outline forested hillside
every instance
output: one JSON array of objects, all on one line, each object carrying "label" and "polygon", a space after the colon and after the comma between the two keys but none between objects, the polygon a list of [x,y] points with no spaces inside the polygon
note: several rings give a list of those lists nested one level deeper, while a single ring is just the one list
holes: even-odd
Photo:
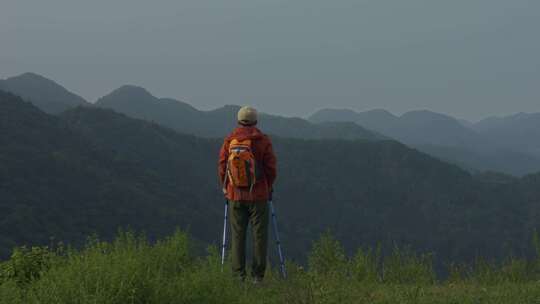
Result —
[{"label": "forested hillside", "polygon": [[[210,243],[219,241],[223,202],[217,185],[216,160],[221,140],[209,140],[181,134],[153,123],[137,120],[109,110],[93,108],[78,108],[56,116],[50,116],[10,94],[2,93],[0,97],[0,191],[1,195],[0,244],[4,258],[13,245],[47,243],[50,237],[76,244],[84,240],[85,235],[95,232],[106,238],[113,236],[118,226],[128,226],[146,231],[151,239],[168,234],[177,226],[187,229],[199,240]],[[279,175],[276,187],[275,202],[279,213],[284,245],[290,257],[301,261],[313,241],[324,231],[331,230],[348,250],[381,242],[383,250],[397,244],[411,244],[415,250],[434,251],[438,260],[471,260],[478,256],[495,258],[512,252],[523,256],[531,250],[530,236],[539,223],[540,182],[537,174],[521,179],[492,176],[473,176],[457,167],[440,161],[394,141],[308,140],[273,138],[279,162]]]},{"label": "forested hillside", "polygon": [[[181,226],[189,218],[194,229],[199,231],[199,236],[204,235],[207,220],[219,216],[210,210],[198,213],[196,206],[202,206],[200,197],[212,198],[212,188],[194,174],[190,174],[191,185],[200,185],[200,191],[192,191],[186,183],[168,179],[166,172],[152,169],[140,160],[101,145],[99,139],[86,136],[79,129],[56,117],[47,115],[29,104],[10,94],[0,93],[0,211],[0,243],[1,253],[4,258],[15,244],[47,244],[53,235],[57,241],[68,241],[76,244],[83,243],[89,234],[96,233],[105,237],[112,235],[120,227],[129,227],[156,235],[172,231],[176,225]],[[127,149],[141,150],[145,147],[166,149],[167,136],[181,137],[170,131],[161,129],[154,136],[144,135],[144,129],[148,129],[151,135],[153,125],[136,121],[130,133],[144,143]],[[181,136],[182,147],[197,148],[198,139],[187,136]],[[114,120],[103,121],[112,135],[120,129]],[[180,172],[191,172],[190,168],[180,168],[167,161],[166,167],[176,169]],[[128,124],[132,121],[119,116],[120,121]],[[194,166],[187,158],[183,163],[187,166]],[[188,149],[184,149],[182,156],[187,156]],[[164,142],[158,146],[150,141]]]}]

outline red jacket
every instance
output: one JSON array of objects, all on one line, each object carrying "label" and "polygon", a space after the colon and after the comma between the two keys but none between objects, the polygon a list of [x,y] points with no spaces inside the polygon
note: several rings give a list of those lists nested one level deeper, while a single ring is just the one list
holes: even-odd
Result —
[{"label": "red jacket", "polygon": [[259,168],[262,168],[262,178],[257,180],[253,188],[252,192],[234,187],[228,182],[226,186],[227,191],[226,196],[228,200],[237,201],[267,201],[269,198],[269,193],[276,178],[276,159],[271,142],[268,136],[262,133],[258,128],[251,126],[242,126],[235,129],[230,135],[226,137],[220,151],[218,169],[218,173],[221,185],[225,178],[226,170],[226,166],[229,154],[229,145],[231,140],[235,138],[239,140],[251,139],[252,143],[252,149]]}]

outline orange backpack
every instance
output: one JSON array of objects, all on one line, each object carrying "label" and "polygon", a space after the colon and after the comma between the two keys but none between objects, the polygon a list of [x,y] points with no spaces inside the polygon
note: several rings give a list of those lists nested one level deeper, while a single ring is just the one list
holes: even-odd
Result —
[{"label": "orange backpack", "polygon": [[251,139],[241,140],[233,139],[229,145],[229,155],[227,163],[227,175],[232,185],[239,188],[249,188],[251,192],[256,181],[256,161],[252,150]]}]

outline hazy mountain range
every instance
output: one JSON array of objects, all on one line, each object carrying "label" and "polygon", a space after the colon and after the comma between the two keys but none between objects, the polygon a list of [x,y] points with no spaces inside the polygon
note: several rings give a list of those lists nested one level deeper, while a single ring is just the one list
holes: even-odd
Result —
[{"label": "hazy mountain range", "polygon": [[[520,175],[540,171],[540,123],[540,114],[520,114],[499,118],[488,118],[476,123],[456,119],[450,116],[429,111],[413,111],[397,116],[385,110],[375,110],[363,112],[348,110],[323,109],[312,115],[306,120],[299,118],[289,118],[265,114],[260,115],[261,125],[265,132],[283,137],[311,139],[334,138],[377,140],[393,138],[436,157],[459,165],[467,170],[478,171],[493,170],[515,175]],[[56,114],[73,107],[81,105],[109,108],[132,117],[153,121],[181,132],[206,137],[222,137],[234,127],[238,106],[230,105],[210,111],[201,111],[184,102],[167,98],[156,98],[143,88],[125,85],[101,98],[93,105],[54,82],[36,74],[27,73],[0,81],[0,88],[19,95],[49,113]]]},{"label": "hazy mountain range", "polygon": [[323,109],[310,116],[309,120],[313,122],[327,122],[331,121],[354,122],[365,127],[379,132],[432,155],[461,165],[466,168],[480,170],[494,170],[519,175],[534,172],[540,170],[540,140],[540,114],[521,114],[500,118],[488,118],[475,123],[459,120],[447,115],[428,111],[413,111],[397,116],[385,110],[374,110],[363,112],[357,112],[346,109]]},{"label": "hazy mountain range", "polygon": [[471,127],[480,134],[493,141],[499,141],[508,146],[513,147],[518,150],[526,152],[536,156],[540,155],[540,113],[517,113],[517,114],[504,117],[493,117],[484,119],[472,125]]},{"label": "hazy mountain range", "polygon": [[[158,124],[129,117],[111,110],[94,107],[78,107],[56,115],[49,115],[17,97],[0,91],[0,255],[5,257],[13,245],[30,244],[49,244],[51,235],[70,244],[81,244],[87,235],[96,232],[103,238],[109,238],[116,233],[118,227],[129,227],[145,231],[150,239],[170,234],[177,226],[187,230],[203,243],[217,243],[220,238],[223,202],[217,182],[216,161],[221,139],[211,139],[182,134]],[[470,261],[477,256],[495,258],[507,255],[509,250],[518,255],[528,255],[532,249],[530,239],[532,231],[540,223],[538,174],[522,178],[493,174],[475,175],[392,140],[349,140],[327,139],[310,140],[273,137],[279,163],[275,199],[283,234],[283,243],[289,257],[301,258],[323,231],[331,230],[349,251],[360,246],[374,246],[379,242],[386,251],[396,244],[410,244],[415,250],[436,252],[436,260]]]},{"label": "hazy mountain range", "polygon": [[[153,121],[181,132],[206,137],[222,137],[229,133],[236,124],[236,115],[240,106],[229,105],[210,111],[200,111],[186,103],[172,99],[154,97],[149,92],[142,88],[133,86],[123,86],[96,101],[95,105],[99,107],[108,108],[133,117]],[[385,139],[385,137],[351,122],[336,122],[312,123],[306,120],[298,118],[289,118],[265,114],[261,114],[259,119],[267,133],[284,137],[309,139],[334,138],[377,140]]]}]

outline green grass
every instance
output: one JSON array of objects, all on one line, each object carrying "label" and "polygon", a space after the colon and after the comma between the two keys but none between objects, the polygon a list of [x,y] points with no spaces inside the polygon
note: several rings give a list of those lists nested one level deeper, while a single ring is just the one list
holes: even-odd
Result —
[{"label": "green grass", "polygon": [[323,235],[314,245],[308,256],[308,270],[288,262],[289,279],[281,280],[276,269],[269,269],[265,281],[262,285],[241,282],[233,277],[227,264],[222,271],[217,248],[210,247],[206,256],[193,255],[188,235],[180,231],[166,239],[151,245],[144,237],[128,232],[121,232],[113,242],[103,242],[96,238],[89,239],[85,248],[78,250],[60,247],[53,249],[41,247],[15,249],[10,260],[0,264],[0,303],[161,303],[397,303],[540,303],[540,275],[538,262],[513,259],[497,266],[483,262],[476,263],[474,267],[452,265],[450,278],[439,282],[435,276],[430,255],[417,255],[407,248],[396,248],[392,254],[382,257],[379,250],[359,250],[353,257],[347,257],[341,245],[328,234]]}]

